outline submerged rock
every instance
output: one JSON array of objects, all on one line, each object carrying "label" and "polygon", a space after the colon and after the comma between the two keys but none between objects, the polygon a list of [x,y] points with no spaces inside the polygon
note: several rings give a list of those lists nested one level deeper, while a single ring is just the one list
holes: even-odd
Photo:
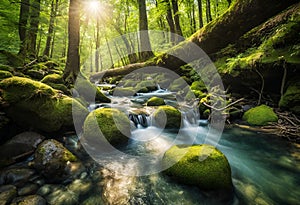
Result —
[{"label": "submerged rock", "polygon": [[279,107],[285,109],[287,109],[297,114],[300,114],[300,82],[298,81],[295,82],[290,84],[287,89],[283,96],[281,98],[279,102]]},{"label": "submerged rock", "polygon": [[153,113],[153,117],[156,125],[163,128],[172,129],[179,129],[181,126],[181,115],[180,111],[175,108],[171,106],[165,105],[166,106],[161,106]]},{"label": "submerged rock", "polygon": [[42,197],[38,195],[28,195],[30,196],[19,197],[15,198],[12,202],[11,205],[19,205],[17,204],[24,205],[45,205],[47,204],[45,199]]},{"label": "submerged rock", "polygon": [[40,144],[35,152],[34,166],[37,170],[51,182],[60,182],[66,179],[72,175],[76,173],[77,170],[72,170],[72,166],[77,160],[77,158],[59,142],[53,139],[49,140],[46,140]]},{"label": "submerged rock", "polygon": [[35,170],[27,168],[12,168],[0,172],[0,184],[8,184],[19,185],[17,186],[22,185],[29,181],[29,180],[36,172]]},{"label": "submerged rock", "polygon": [[113,145],[118,145],[122,144],[127,143],[130,135],[130,122],[127,116],[122,112],[116,109],[110,108],[104,108],[100,109],[97,109],[90,113],[87,117],[84,123],[84,129],[83,127],[84,134],[84,138],[86,139],[100,142],[104,142],[105,139],[101,136],[100,130],[107,141]]},{"label": "submerged rock", "polygon": [[50,132],[58,131],[64,128],[69,129],[73,129],[75,123],[83,123],[85,117],[88,113],[88,110],[77,101],[56,91],[48,85],[27,78],[19,77],[11,77],[0,82],[0,87],[2,91],[2,99],[10,105],[5,110],[5,111],[9,117],[19,125],[27,128],[32,127],[43,131]]},{"label": "submerged rock", "polygon": [[266,125],[270,122],[276,122],[278,121],[278,117],[271,108],[265,105],[262,105],[252,108],[246,112],[245,112],[243,116],[243,120],[247,121],[250,125],[257,125],[259,126]]},{"label": "submerged rock", "polygon": [[203,144],[204,145],[176,145],[167,150],[163,158],[163,167],[167,168],[165,171],[165,173],[173,178],[178,181],[185,184],[197,186],[204,190],[223,190],[232,191],[232,187],[231,172],[230,166],[226,158],[219,150],[212,146]]},{"label": "submerged rock", "polygon": [[10,204],[10,203],[12,200],[17,194],[17,188],[15,186],[11,185],[3,185],[5,186],[0,186],[0,203],[1,205],[4,204],[2,205]]},{"label": "submerged rock", "polygon": [[147,106],[158,106],[165,105],[164,99],[157,97],[151,97],[147,102]]}]

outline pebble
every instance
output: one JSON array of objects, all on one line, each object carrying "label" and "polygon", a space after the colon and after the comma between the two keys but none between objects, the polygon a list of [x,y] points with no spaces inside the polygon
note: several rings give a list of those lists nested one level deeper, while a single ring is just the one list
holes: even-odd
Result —
[{"label": "pebble", "polygon": [[31,184],[27,184],[23,187],[18,190],[18,194],[19,196],[30,195],[36,193],[36,192],[38,189],[39,188],[37,184],[33,184],[29,183]]},{"label": "pebble", "polygon": [[42,197],[38,195],[31,195],[23,197],[18,197],[13,200],[11,204],[12,205],[21,205],[19,204],[24,205],[45,205],[47,204],[46,200]]},{"label": "pebble", "polygon": [[0,204],[3,205],[9,204],[14,197],[16,196],[17,192],[17,188],[15,186],[11,185],[2,185],[4,186],[0,186]]}]

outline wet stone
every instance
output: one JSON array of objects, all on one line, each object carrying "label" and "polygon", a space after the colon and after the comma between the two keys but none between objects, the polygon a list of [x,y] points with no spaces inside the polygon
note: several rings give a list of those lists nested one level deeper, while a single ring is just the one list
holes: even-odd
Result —
[{"label": "wet stone", "polygon": [[30,196],[20,197],[15,198],[11,204],[12,205],[45,205],[47,204],[45,199],[42,197],[38,195],[28,195]]},{"label": "wet stone", "polygon": [[26,184],[26,185],[18,190],[18,195],[21,196],[28,195],[36,193],[36,192],[38,189],[39,188],[37,184]]},{"label": "wet stone", "polygon": [[1,173],[0,174],[0,184],[13,184],[17,186],[20,186],[25,183],[28,182],[31,177],[35,174],[35,170],[27,168],[13,168],[4,171]]},{"label": "wet stone", "polygon": [[11,185],[2,185],[4,186],[0,186],[0,204],[2,205],[9,204],[14,197],[16,196],[17,192],[17,190],[15,186]]}]

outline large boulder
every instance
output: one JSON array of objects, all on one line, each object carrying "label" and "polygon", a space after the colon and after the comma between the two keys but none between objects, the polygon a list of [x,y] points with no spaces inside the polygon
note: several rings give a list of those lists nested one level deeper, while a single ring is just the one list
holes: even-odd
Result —
[{"label": "large boulder", "polygon": [[256,125],[261,126],[266,125],[271,122],[276,122],[278,121],[278,117],[270,107],[265,105],[262,105],[252,108],[244,113],[243,117],[243,121],[244,120],[251,125]]},{"label": "large boulder", "polygon": [[49,139],[51,140],[46,140],[39,145],[35,152],[34,157],[34,166],[42,175],[46,177],[48,181],[53,182],[60,182],[65,179],[66,179],[78,171],[73,169],[77,160],[76,156],[75,156],[59,142],[53,139]]},{"label": "large boulder", "polygon": [[58,131],[63,128],[70,129],[74,129],[74,123],[83,123],[85,117],[88,113],[88,110],[77,101],[58,92],[49,86],[43,83],[26,78],[20,77],[13,77],[2,80],[0,83],[1,95],[3,99],[9,106],[5,108],[5,111],[9,117],[19,125],[27,128],[32,127],[42,131],[51,132]]},{"label": "large boulder", "polygon": [[94,140],[100,142],[104,140],[101,135],[99,129],[100,129],[103,135],[110,144],[115,145],[120,145],[128,142],[130,134],[130,122],[127,116],[122,112],[117,109],[111,108],[103,108],[101,109],[97,109],[90,113],[87,117],[84,123],[84,129],[83,127],[84,134],[84,138],[90,140]]},{"label": "large boulder", "polygon": [[4,144],[0,146],[0,167],[9,165],[10,164],[14,163],[19,160],[21,160],[28,156],[32,154],[39,143],[41,143],[44,138],[43,136],[37,133],[33,132],[24,132],[15,136]]},{"label": "large boulder", "polygon": [[287,89],[283,96],[281,98],[279,102],[279,107],[283,109],[287,109],[297,114],[300,114],[300,84],[299,80],[292,83],[290,84]]},{"label": "large boulder", "polygon": [[181,115],[180,111],[173,107],[168,105],[164,105],[166,106],[160,106],[153,114],[153,118],[155,122],[155,123],[158,127],[170,129],[179,129],[181,126]]},{"label": "large boulder", "polygon": [[182,183],[190,185],[194,185],[199,187],[204,190],[226,190],[231,191],[232,189],[231,171],[230,166],[226,158],[219,150],[214,147],[210,145],[202,144],[204,145],[177,145],[173,146],[164,153],[163,160],[163,167],[166,168],[165,173],[176,180]]},{"label": "large boulder", "polygon": [[93,84],[85,77],[81,75],[79,75],[76,80],[74,87],[76,89],[80,96],[81,96],[88,102],[97,102],[110,103],[111,101],[110,99],[103,94],[100,90],[100,88]]}]

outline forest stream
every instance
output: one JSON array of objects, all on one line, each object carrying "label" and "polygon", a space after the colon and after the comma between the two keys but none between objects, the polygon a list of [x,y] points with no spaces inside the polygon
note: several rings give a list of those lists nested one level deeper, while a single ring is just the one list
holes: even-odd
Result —
[{"label": "forest stream", "polygon": [[[96,165],[90,170],[91,175],[100,171],[103,177],[96,183],[102,188],[94,189],[88,193],[80,200],[79,205],[83,202],[90,204],[100,204],[104,203],[113,204],[208,204],[297,204],[300,194],[297,190],[300,183],[298,174],[300,170],[299,162],[300,158],[299,147],[275,136],[243,130],[239,128],[231,128],[224,131],[221,138],[217,143],[217,148],[223,152],[229,161],[231,168],[234,187],[234,198],[226,199],[227,196],[213,192],[209,192],[201,191],[198,187],[184,185],[174,182],[161,173],[152,174],[147,176],[133,176],[137,170],[135,166],[139,167],[138,162],[133,160],[129,161],[124,164],[124,159],[105,162],[98,160],[100,164],[104,163],[113,170],[118,170],[122,173],[113,172],[106,168],[102,168]],[[149,166],[160,155],[162,150],[174,143],[175,137],[178,144],[184,143],[190,138],[196,136],[194,144],[203,144],[209,130],[209,126],[205,120],[200,121],[200,127],[196,124],[191,124],[188,119],[184,119],[184,126],[180,133],[181,138],[178,139],[177,133],[164,131],[152,125],[151,118],[147,116],[144,120],[140,117],[135,121],[137,124],[137,129],[132,130],[132,138],[127,146],[121,149],[125,153],[137,156],[141,156],[146,155],[151,158]],[[141,97],[112,97],[113,102],[111,106],[124,110],[141,106],[131,102]],[[96,105],[91,105],[90,110],[96,107]],[[151,97],[150,92],[146,97]],[[159,93],[161,97],[165,93]],[[125,171],[126,175],[121,174]],[[169,92],[165,94],[169,96]],[[78,138],[74,135],[74,139]]]}]

